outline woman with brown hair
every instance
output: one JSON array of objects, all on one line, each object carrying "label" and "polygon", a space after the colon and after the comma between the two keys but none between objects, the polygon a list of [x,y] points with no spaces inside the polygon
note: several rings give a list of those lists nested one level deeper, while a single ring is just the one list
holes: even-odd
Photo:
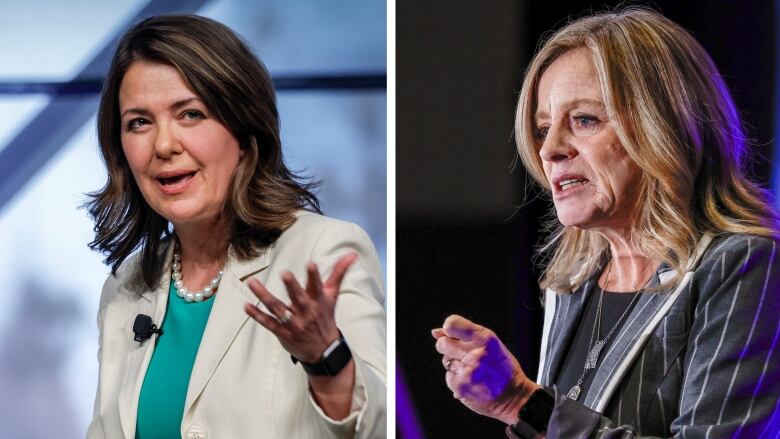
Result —
[{"label": "woman with brown hair", "polygon": [[657,13],[644,8],[628,8],[578,19],[550,36],[530,63],[519,99],[515,130],[519,154],[530,175],[552,196],[555,217],[552,237],[541,251],[548,256],[540,287],[545,288],[545,319],[539,375],[533,382],[493,332],[460,316],[451,316],[433,332],[445,369],[445,379],[454,396],[473,411],[506,422],[509,437],[597,437],[774,437],[780,429],[778,398],[780,394],[780,320],[780,260],[777,256],[778,218],[765,192],[744,175],[747,141],[731,97],[710,57],[690,33]]},{"label": "woman with brown hair", "polygon": [[98,117],[98,136],[109,179],[104,188],[93,194],[88,209],[95,222],[96,237],[89,246],[106,254],[113,271],[104,285],[98,313],[100,377],[89,438],[196,438],[380,437],[385,435],[385,319],[381,273],[376,251],[366,234],[358,226],[322,216],[311,184],[303,183],[283,163],[275,95],[269,74],[245,44],[227,26],[199,16],[167,15],[150,18],[131,28],[119,42],[103,89]]}]

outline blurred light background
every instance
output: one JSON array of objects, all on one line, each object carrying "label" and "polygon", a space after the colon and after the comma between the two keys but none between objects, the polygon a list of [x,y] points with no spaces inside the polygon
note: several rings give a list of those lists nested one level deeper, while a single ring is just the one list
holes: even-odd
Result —
[{"label": "blurred light background", "polygon": [[[97,330],[95,320],[101,286],[109,270],[102,263],[102,255],[90,251],[86,245],[92,238],[92,225],[81,205],[86,193],[100,188],[105,182],[104,168],[98,157],[94,118],[98,96],[90,91],[63,94],[56,92],[57,83],[100,80],[108,64],[104,54],[127,27],[147,11],[196,13],[219,20],[234,29],[252,45],[273,76],[296,80],[323,76],[370,79],[356,86],[335,88],[314,80],[304,89],[279,89],[283,142],[289,166],[323,180],[319,193],[326,215],[356,222],[369,232],[384,263],[386,243],[386,8],[384,1],[341,0],[337,2],[260,0],[168,1],[43,1],[25,2],[0,0],[0,269],[0,278],[6,286],[0,292],[0,427],[7,438],[82,438],[91,417],[97,377]],[[56,83],[39,93],[34,93],[36,83]]]}]

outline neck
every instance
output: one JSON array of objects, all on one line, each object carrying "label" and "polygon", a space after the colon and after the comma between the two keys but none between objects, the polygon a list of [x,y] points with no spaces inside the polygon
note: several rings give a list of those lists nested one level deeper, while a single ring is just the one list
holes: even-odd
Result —
[{"label": "neck", "polygon": [[[611,257],[609,270],[604,270],[600,284],[607,290],[617,292],[633,292],[642,289],[649,281],[660,262],[656,261],[642,253],[633,243],[628,229],[619,230],[599,231],[609,241]],[[606,271],[610,272],[607,280]]]},{"label": "neck", "polygon": [[180,225],[175,227],[175,231],[179,244],[179,249],[181,257],[181,264],[182,278],[186,286],[192,290],[202,288],[210,282],[222,268],[226,259],[228,246],[227,239],[223,239],[224,228],[219,220],[204,226]]}]

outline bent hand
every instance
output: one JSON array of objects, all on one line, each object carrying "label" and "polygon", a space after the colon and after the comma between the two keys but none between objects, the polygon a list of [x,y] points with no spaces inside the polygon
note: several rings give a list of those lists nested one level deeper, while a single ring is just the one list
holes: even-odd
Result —
[{"label": "bent hand", "polygon": [[274,334],[286,350],[300,361],[311,363],[318,362],[326,349],[339,338],[339,332],[335,320],[335,307],[341,284],[346,272],[358,257],[354,252],[340,258],[326,281],[322,282],[316,264],[308,263],[306,288],[302,287],[292,273],[288,271],[283,274],[282,278],[291,301],[290,307],[278,299],[256,278],[249,280],[248,286],[260,301],[264,304],[271,314],[262,311],[249,302],[245,306],[246,313]]},{"label": "bent hand", "polygon": [[538,385],[527,378],[519,363],[492,331],[457,315],[451,315],[445,321],[443,327],[432,330],[432,334],[436,340],[436,350],[443,355],[442,362],[446,370],[445,378],[447,385],[453,392],[453,396],[474,412],[503,421],[508,424],[516,424],[518,411]]}]

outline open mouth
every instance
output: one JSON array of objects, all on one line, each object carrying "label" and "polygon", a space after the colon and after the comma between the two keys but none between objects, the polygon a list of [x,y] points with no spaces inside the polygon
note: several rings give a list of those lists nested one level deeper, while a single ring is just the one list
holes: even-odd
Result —
[{"label": "open mouth", "polygon": [[158,177],[157,179],[160,184],[164,186],[173,186],[177,184],[182,183],[190,179],[194,176],[195,172],[186,173],[175,175],[163,177]]},{"label": "open mouth", "polygon": [[582,179],[572,178],[570,179],[566,179],[559,182],[558,185],[562,192],[567,190],[581,186],[587,183],[589,181],[586,179]]}]

